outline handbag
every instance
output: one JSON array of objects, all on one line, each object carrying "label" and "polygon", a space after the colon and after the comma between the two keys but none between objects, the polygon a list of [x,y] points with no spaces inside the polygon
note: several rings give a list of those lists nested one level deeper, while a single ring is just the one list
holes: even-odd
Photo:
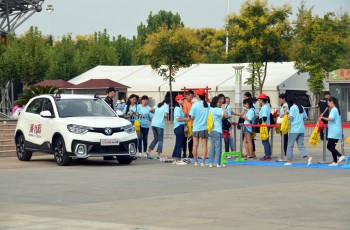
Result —
[{"label": "handbag", "polygon": [[260,131],[260,136],[261,140],[264,140],[262,141],[268,140],[269,136],[269,133],[268,128],[264,122],[261,124]]}]

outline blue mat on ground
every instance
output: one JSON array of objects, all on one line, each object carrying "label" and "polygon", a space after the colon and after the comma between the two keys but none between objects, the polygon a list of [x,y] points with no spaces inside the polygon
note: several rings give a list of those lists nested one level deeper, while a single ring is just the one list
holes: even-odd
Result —
[{"label": "blue mat on ground", "polygon": [[[319,164],[316,162],[311,165],[312,166],[307,166],[307,163],[294,163],[290,166],[284,166],[284,162],[264,161],[251,161],[239,162],[235,162],[232,160],[228,160],[227,166],[228,165],[243,165],[254,166],[271,167],[275,167],[294,168],[313,168],[332,169],[350,169],[350,165],[340,165],[337,167],[332,166],[328,166],[328,164]],[[199,159],[199,162],[201,162],[201,159]]]}]

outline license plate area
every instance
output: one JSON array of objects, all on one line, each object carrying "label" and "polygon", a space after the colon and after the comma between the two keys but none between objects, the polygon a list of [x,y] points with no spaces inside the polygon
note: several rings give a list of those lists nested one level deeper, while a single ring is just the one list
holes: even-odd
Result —
[{"label": "license plate area", "polygon": [[101,146],[119,146],[120,143],[119,140],[115,139],[101,139],[100,142]]}]

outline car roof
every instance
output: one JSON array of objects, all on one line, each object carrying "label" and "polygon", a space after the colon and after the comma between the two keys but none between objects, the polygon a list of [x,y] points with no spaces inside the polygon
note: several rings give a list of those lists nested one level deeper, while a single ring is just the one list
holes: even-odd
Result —
[{"label": "car roof", "polygon": [[[94,95],[84,94],[60,94],[60,99],[95,99]],[[50,97],[54,97],[55,99],[55,95],[51,94],[41,94],[43,95],[39,95],[34,98],[46,97],[44,98]]]}]

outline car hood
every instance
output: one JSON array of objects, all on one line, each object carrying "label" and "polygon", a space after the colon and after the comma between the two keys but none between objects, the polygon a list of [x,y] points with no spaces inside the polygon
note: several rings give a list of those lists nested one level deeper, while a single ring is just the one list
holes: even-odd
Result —
[{"label": "car hood", "polygon": [[120,127],[125,126],[131,124],[131,122],[123,118],[115,117],[66,117],[68,118],[63,118],[66,124],[72,124],[86,126],[98,128],[112,127],[110,128],[116,127]]}]

